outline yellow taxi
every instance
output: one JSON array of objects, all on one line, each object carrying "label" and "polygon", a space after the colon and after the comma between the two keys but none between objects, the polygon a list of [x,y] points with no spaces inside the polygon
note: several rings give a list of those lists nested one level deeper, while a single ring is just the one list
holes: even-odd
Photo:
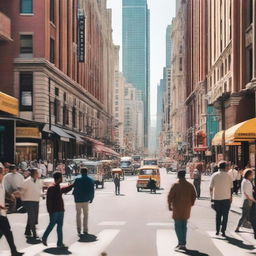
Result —
[{"label": "yellow taxi", "polygon": [[155,181],[156,189],[160,189],[160,169],[158,166],[152,165],[147,165],[149,166],[144,166],[138,169],[138,177],[136,187],[137,185],[137,190],[138,192],[143,189],[150,189],[149,184],[150,180],[154,180]]}]

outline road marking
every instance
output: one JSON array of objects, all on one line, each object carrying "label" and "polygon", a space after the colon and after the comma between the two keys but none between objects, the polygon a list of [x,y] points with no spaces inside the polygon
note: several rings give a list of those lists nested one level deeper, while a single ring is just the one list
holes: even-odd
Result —
[{"label": "road marking", "polygon": [[[250,255],[251,254],[255,253],[255,250],[243,249],[237,245],[234,245],[230,242],[228,242],[228,239],[222,238],[218,236],[215,235],[215,232],[208,232],[209,236],[210,236],[212,241],[218,250],[224,255],[229,255],[229,254],[232,250],[232,256]],[[233,237],[230,237],[240,241],[242,240],[244,240],[240,237],[237,239],[236,237],[237,235]],[[247,245],[246,243],[243,244]],[[231,232],[230,234],[232,235]],[[245,241],[241,241],[243,242]],[[234,242],[235,244],[235,241]]]},{"label": "road marking", "polygon": [[169,222],[153,222],[145,224],[148,226],[157,226],[162,227],[160,226],[164,227],[163,226],[169,227],[169,228],[173,226],[173,223]]},{"label": "road marking", "polygon": [[89,256],[99,256],[111,243],[116,237],[120,231],[121,230],[112,229],[108,229],[110,230],[104,230],[98,234],[98,240],[95,242],[89,243],[85,243],[77,242],[73,244],[69,247],[69,251],[73,252],[71,253],[78,256],[79,255],[84,256],[85,254]]},{"label": "road marking", "polygon": [[102,222],[101,222],[97,225],[102,226],[123,226],[127,223],[124,221],[104,221]]},{"label": "road marking", "polygon": [[179,256],[184,255],[183,253],[175,252],[174,249],[177,246],[178,242],[174,239],[172,238],[176,237],[175,231],[173,230],[169,230],[166,229],[162,230],[157,230],[156,240],[157,246],[157,255],[160,256],[171,256],[169,255],[175,256]]}]

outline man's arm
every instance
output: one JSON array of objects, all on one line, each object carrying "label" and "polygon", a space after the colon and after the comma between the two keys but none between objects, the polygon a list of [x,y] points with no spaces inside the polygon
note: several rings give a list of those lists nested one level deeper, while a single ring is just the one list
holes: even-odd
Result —
[{"label": "man's arm", "polygon": [[53,205],[54,188],[53,187],[49,187],[47,191],[46,198],[47,211],[49,212],[50,215],[52,213]]},{"label": "man's arm", "polygon": [[168,195],[168,206],[170,211],[172,211],[172,205],[175,194],[175,183],[171,188],[171,189]]},{"label": "man's arm", "polygon": [[213,195],[214,181],[214,176],[212,176],[210,182],[209,188],[211,200],[213,200]]},{"label": "man's arm", "polygon": [[91,197],[90,202],[92,203],[93,200],[95,195],[95,191],[94,187],[95,185],[93,180],[92,179],[90,186],[90,188],[91,192],[90,190]]},{"label": "man's arm", "polygon": [[73,189],[74,185],[75,184],[71,184],[71,185],[64,187],[61,188],[61,193],[64,194],[68,193],[69,192]]}]

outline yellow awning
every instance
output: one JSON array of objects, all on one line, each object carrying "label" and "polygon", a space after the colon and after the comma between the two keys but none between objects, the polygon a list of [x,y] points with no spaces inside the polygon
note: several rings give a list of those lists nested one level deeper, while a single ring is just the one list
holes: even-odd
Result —
[{"label": "yellow awning", "polygon": [[223,131],[224,130],[220,131],[219,132],[215,134],[214,138],[212,140],[212,144],[213,146],[217,146],[222,145]]},{"label": "yellow awning", "polygon": [[2,111],[13,115],[18,116],[19,110],[18,101],[17,99],[6,94],[2,92],[0,92],[0,111]]},{"label": "yellow awning", "polygon": [[247,141],[251,141],[256,140],[256,118],[254,118],[238,124],[226,130],[225,134],[225,138],[226,142],[232,142]]}]

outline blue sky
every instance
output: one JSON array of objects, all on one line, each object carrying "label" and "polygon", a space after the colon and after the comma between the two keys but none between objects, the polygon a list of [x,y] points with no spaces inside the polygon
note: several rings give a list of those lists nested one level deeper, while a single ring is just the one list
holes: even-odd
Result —
[{"label": "blue sky", "polygon": [[[162,76],[162,71],[165,64],[165,33],[167,25],[170,24],[172,19],[175,15],[175,0],[148,0],[148,3],[151,14],[151,27],[150,31],[151,35],[151,116],[154,121],[156,117],[156,109],[157,104],[156,99],[157,85]],[[112,9],[113,14],[113,35],[114,43],[121,46],[122,44],[122,0],[108,0],[108,7]]]}]

